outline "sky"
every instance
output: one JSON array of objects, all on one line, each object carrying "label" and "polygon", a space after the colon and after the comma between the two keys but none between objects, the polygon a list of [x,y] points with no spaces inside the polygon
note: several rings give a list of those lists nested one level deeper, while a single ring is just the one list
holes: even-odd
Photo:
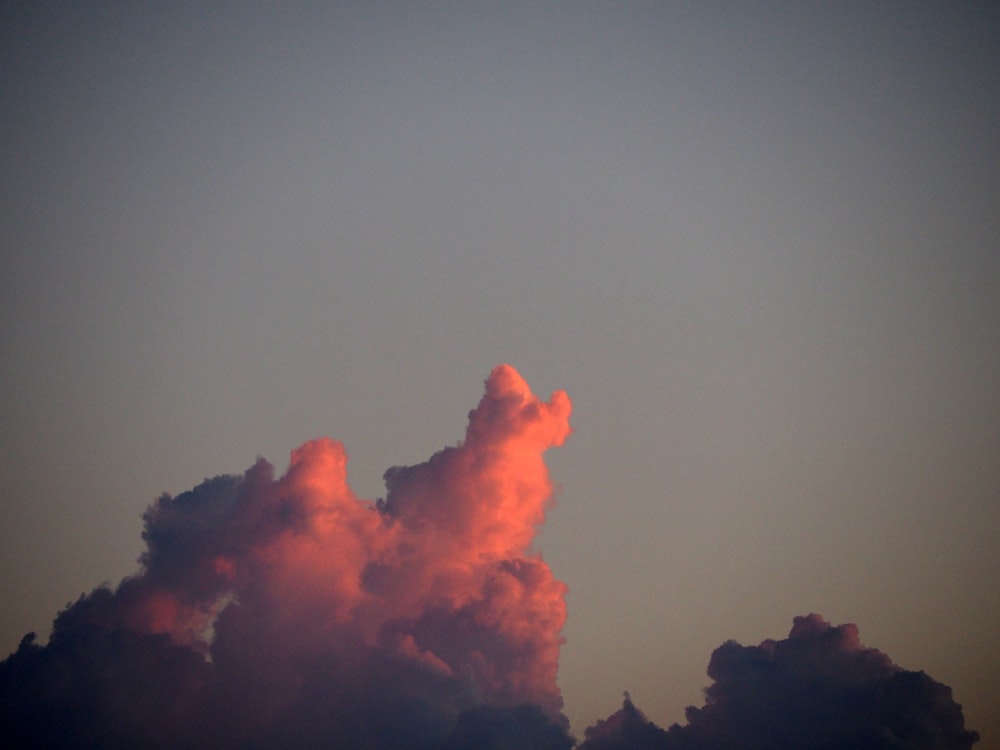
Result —
[{"label": "sky", "polygon": [[493,367],[509,362],[542,399],[563,390],[572,402],[571,436],[545,455],[556,498],[532,547],[568,590],[557,684],[575,734],[622,706],[622,691],[658,726],[684,721],[684,707],[702,704],[710,655],[729,639],[748,645],[788,636],[795,617],[818,612],[832,624],[857,623],[862,643],[951,687],[982,750],[1000,750],[1000,648],[1000,252],[1000,11],[991,3],[538,3],[96,4],[86,7],[8,2],[0,12],[0,346],[0,595],[0,652],[11,653],[29,630],[46,639],[55,614],[85,593],[138,571],[145,509],[165,492],[176,497],[214,475],[241,475],[262,456],[283,476],[293,449],[322,435],[344,443],[349,486],[358,498],[386,498],[385,470],[416,465],[461,440]]}]

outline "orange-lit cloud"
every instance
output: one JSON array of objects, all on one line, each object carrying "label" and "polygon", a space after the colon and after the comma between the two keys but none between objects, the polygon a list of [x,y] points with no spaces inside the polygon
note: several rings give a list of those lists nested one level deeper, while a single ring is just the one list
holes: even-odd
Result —
[{"label": "orange-lit cloud", "polygon": [[[356,498],[347,481],[347,456],[341,443],[324,437],[293,450],[288,471],[276,479],[272,467],[261,459],[241,477],[218,477],[176,497],[163,496],[145,513],[143,569],[112,592],[102,588],[57,617],[48,653],[82,637],[114,639],[121,632],[147,646],[156,638],[205,656],[185,679],[206,686],[206,694],[226,715],[210,734],[237,743],[280,732],[309,744],[336,723],[349,725],[358,743],[383,743],[419,716],[424,728],[416,737],[440,739],[466,710],[485,705],[509,709],[530,702],[563,732],[562,698],[556,679],[566,613],[565,587],[531,546],[554,491],[542,455],[568,438],[571,403],[564,392],[540,401],[513,367],[501,364],[490,374],[482,400],[470,414],[466,439],[416,466],[395,467],[386,472],[387,496],[377,503]],[[377,695],[386,705],[365,707]],[[179,741],[191,740],[162,729]]]}]

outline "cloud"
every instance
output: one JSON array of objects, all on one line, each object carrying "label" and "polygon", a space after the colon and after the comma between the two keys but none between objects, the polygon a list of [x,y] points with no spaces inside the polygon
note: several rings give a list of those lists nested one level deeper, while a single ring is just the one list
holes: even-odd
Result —
[{"label": "cloud", "polygon": [[591,750],[626,750],[632,748],[657,748],[670,746],[666,732],[649,720],[632,702],[626,691],[622,708],[604,720],[599,720],[585,731],[585,741],[581,747]]},{"label": "cloud", "polygon": [[766,748],[848,750],[956,750],[970,748],[979,735],[965,730],[961,707],[953,701],[950,689],[921,672],[908,671],[895,665],[883,652],[861,645],[857,625],[832,626],[817,614],[795,618],[788,639],[767,640],[756,646],[743,646],[730,640],[714,651],[707,671],[713,683],[706,689],[705,705],[686,709],[687,725],[672,725],[667,732],[648,722],[627,697],[622,709],[587,730],[580,750],[762,750]]},{"label": "cloud", "polygon": [[219,476],[175,497],[161,496],[146,512],[141,571],[113,589],[99,588],[58,614],[49,643],[41,648],[29,638],[0,667],[0,731],[7,746],[141,747],[300,747],[327,746],[405,748],[465,747],[472,728],[508,742],[531,737],[537,747],[571,746],[556,678],[566,612],[565,587],[530,546],[553,495],[543,453],[569,436],[570,401],[562,391],[541,402],[513,368],[501,364],[488,376],[484,398],[470,414],[466,440],[434,455],[425,463],[386,471],[387,497],[377,504],[357,499],[348,485],[344,447],[329,438],[311,441],[293,451],[288,471],[278,479],[269,463],[260,459],[242,476]]},{"label": "cloud", "polygon": [[[0,746],[15,748],[379,748],[383,750],[568,750],[573,746],[556,677],[566,610],[566,588],[531,546],[554,491],[542,455],[568,438],[571,403],[563,391],[540,401],[514,369],[503,364],[490,373],[483,398],[470,415],[465,440],[414,466],[390,468],[385,475],[387,495],[374,503],[356,498],[347,482],[345,450],[336,440],[316,439],[297,448],[283,477],[261,458],[241,476],[219,476],[175,497],[162,495],[144,513],[144,550],[137,575],[85,595],[56,616],[48,644],[39,646],[31,633],[0,666]],[[622,709],[587,729],[581,750],[754,750],[760,748],[881,750],[966,749],[976,741],[946,685],[896,666],[884,653],[862,646],[855,625],[832,626],[817,615],[796,618],[788,638],[748,647],[729,641],[712,653],[704,707],[687,709],[687,724],[663,729],[650,722],[626,696]]]},{"label": "cloud", "polygon": [[560,727],[553,724],[538,706],[523,704],[511,708],[481,705],[462,714],[442,750],[571,750],[575,741]]}]

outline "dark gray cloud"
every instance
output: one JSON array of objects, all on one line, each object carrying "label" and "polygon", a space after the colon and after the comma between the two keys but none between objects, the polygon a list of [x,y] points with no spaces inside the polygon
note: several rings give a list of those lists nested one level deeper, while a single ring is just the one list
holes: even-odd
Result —
[{"label": "dark gray cloud", "polygon": [[649,722],[627,697],[621,710],[587,730],[581,750],[764,750],[768,748],[846,750],[961,750],[970,748],[978,739],[978,733],[966,730],[961,707],[953,700],[951,690],[922,672],[909,671],[895,665],[883,652],[861,645],[857,625],[833,626],[816,613],[795,618],[788,639],[767,640],[756,646],[743,646],[731,640],[714,651],[707,671],[713,682],[706,690],[705,705],[686,709],[687,725],[673,725],[666,731]]}]

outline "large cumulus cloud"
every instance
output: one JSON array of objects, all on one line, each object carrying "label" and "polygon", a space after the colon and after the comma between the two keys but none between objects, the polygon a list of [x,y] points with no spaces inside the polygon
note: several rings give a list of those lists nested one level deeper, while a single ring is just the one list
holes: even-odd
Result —
[{"label": "large cumulus cloud", "polygon": [[176,497],[162,496],[144,514],[146,548],[138,575],[80,598],[56,618],[49,644],[40,647],[29,637],[0,667],[0,729],[9,746],[140,747],[362,747],[407,748],[462,747],[473,727],[477,736],[522,737],[568,742],[556,672],[566,614],[565,587],[530,546],[553,493],[542,453],[567,439],[571,406],[564,392],[540,401],[514,369],[503,364],[491,372],[462,444],[442,450],[424,464],[388,470],[386,500],[374,503],[357,499],[347,483],[345,449],[332,439],[314,440],[293,451],[288,472],[276,479],[273,467],[261,459],[242,476],[220,476]]},{"label": "large cumulus cloud", "polygon": [[[144,550],[137,575],[82,596],[56,617],[49,642],[41,646],[30,633],[0,667],[0,746],[15,748],[376,748],[390,750],[568,750],[573,747],[557,681],[567,590],[531,545],[553,493],[543,454],[568,438],[571,404],[563,391],[541,401],[513,368],[502,364],[489,375],[482,401],[470,413],[465,440],[420,464],[386,471],[386,498],[373,502],[357,498],[348,486],[344,448],[333,439],[312,440],[293,451],[288,469],[281,477],[261,458],[241,476],[219,476],[179,495],[159,497],[144,514]],[[975,741],[948,689],[922,672],[906,671],[880,652],[862,645],[855,625],[832,626],[817,615],[796,618],[789,637],[748,647],[729,641],[712,653],[704,706],[687,709],[687,723],[663,729],[650,722],[627,696],[622,709],[587,729],[579,750],[967,750]]]}]

